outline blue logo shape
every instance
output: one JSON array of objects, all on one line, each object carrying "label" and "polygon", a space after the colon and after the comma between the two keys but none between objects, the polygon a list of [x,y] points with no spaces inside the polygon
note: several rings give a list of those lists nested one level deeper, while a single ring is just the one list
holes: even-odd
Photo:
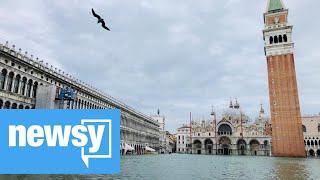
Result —
[{"label": "blue logo shape", "polygon": [[120,173],[120,110],[114,109],[110,110],[0,110],[0,174],[111,174]]}]

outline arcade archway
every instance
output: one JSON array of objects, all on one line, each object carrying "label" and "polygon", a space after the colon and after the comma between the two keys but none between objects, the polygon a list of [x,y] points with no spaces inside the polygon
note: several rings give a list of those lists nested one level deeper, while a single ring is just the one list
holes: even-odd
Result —
[{"label": "arcade archway", "polygon": [[247,144],[245,140],[243,139],[239,139],[237,143],[237,148],[239,156],[240,155],[246,155],[247,148]]},{"label": "arcade archway", "polygon": [[250,143],[250,151],[251,155],[256,155],[254,156],[258,155],[258,153],[260,149],[260,144],[257,140],[253,139],[255,140],[251,140]]},{"label": "arcade archway", "polygon": [[207,139],[204,141],[205,147],[205,153],[208,154],[212,154],[213,146],[213,141],[211,139]]},{"label": "arcade archway", "polygon": [[310,149],[309,152],[309,156],[314,157],[315,155],[315,153],[313,149]]},{"label": "arcade archway", "polygon": [[224,136],[225,137],[221,137],[219,140],[219,145],[218,154],[223,155],[228,155],[232,154],[231,145],[231,141],[228,137]]},{"label": "arcade archway", "polygon": [[201,154],[201,152],[202,144],[200,140],[195,140],[193,143],[194,150],[195,154]]}]

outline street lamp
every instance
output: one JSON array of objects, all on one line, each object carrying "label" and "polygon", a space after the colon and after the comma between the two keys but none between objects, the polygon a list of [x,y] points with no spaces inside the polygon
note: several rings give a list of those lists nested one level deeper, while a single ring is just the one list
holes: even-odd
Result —
[{"label": "street lamp", "polygon": [[213,107],[212,105],[211,117],[212,115],[213,117],[213,119],[215,126],[214,125],[215,131],[215,147],[216,151],[215,149],[216,156],[218,154],[217,151],[218,147],[217,146],[217,125],[216,116],[216,112],[214,112]]}]

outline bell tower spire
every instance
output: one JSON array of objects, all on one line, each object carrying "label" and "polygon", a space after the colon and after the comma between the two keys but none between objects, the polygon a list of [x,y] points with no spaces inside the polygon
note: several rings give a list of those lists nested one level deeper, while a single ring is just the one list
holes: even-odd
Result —
[{"label": "bell tower spire", "polygon": [[282,1],[283,0],[268,0],[267,11],[268,12],[272,12],[281,10],[285,9],[284,5]]}]

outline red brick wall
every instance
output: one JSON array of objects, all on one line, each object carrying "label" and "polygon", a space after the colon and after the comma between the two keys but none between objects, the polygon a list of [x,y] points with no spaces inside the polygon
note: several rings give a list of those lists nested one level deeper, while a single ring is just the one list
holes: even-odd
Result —
[{"label": "red brick wall", "polygon": [[280,15],[276,15],[268,16],[266,19],[266,23],[267,25],[271,25],[275,23],[275,17],[279,16],[277,17],[279,17],[279,23],[286,23],[287,21],[287,14],[282,14]]},{"label": "red brick wall", "polygon": [[269,90],[270,104],[271,112],[272,134],[272,152],[274,156],[301,157],[305,157],[301,117],[298,93],[294,60],[293,54],[286,54],[288,55],[269,56],[267,59],[268,68]]}]

